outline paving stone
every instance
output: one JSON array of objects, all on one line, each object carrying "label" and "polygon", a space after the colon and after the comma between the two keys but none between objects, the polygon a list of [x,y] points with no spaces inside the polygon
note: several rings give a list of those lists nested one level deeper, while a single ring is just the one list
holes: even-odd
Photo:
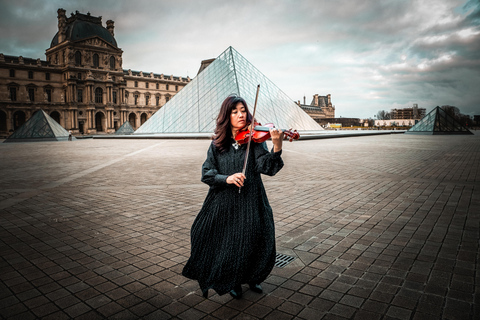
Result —
[{"label": "paving stone", "polygon": [[326,319],[439,319],[480,317],[478,275],[480,191],[480,136],[413,136],[397,134],[354,138],[311,140],[285,144],[283,155],[286,166],[274,177],[264,177],[264,183],[274,212],[277,248],[279,252],[296,256],[296,260],[282,269],[276,268],[263,284],[264,293],[259,295],[246,290],[242,301],[233,300],[229,295],[219,296],[211,290],[209,299],[202,298],[197,282],[182,277],[181,272],[190,250],[190,227],[204,200],[208,187],[201,183],[199,171],[209,140],[113,140],[85,139],[70,143],[0,144],[0,185],[0,251],[0,316],[4,318],[143,318],[147,319],[164,318],[191,319],[197,318],[276,319],[312,319],[314,315]]}]

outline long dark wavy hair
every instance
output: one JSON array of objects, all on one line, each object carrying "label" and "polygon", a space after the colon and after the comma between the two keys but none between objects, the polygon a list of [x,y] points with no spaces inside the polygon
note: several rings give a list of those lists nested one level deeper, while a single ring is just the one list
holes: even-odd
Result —
[{"label": "long dark wavy hair", "polygon": [[246,121],[246,125],[249,125],[251,122],[253,117],[249,111],[247,105],[246,101],[242,98],[236,95],[231,95],[226,98],[222,104],[216,121],[216,125],[214,139],[214,144],[221,153],[227,150],[232,142],[231,133],[231,125],[230,116],[233,109],[235,109],[238,103],[242,103],[245,108],[247,114]]}]

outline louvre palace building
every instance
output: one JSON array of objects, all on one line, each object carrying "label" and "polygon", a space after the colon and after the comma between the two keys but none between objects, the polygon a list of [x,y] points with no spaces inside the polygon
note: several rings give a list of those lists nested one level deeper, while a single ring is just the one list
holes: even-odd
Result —
[{"label": "louvre palace building", "polygon": [[75,134],[113,133],[128,120],[134,129],[138,128],[177,93],[191,81],[189,77],[174,76],[122,69],[122,51],[117,45],[114,35],[114,21],[110,20],[106,21],[106,28],[102,24],[102,18],[76,12],[67,18],[65,9],[58,9],[58,30],[46,52],[46,60],[26,58],[19,56],[11,56],[0,53],[0,136],[6,137],[21,126],[37,110],[42,109],[63,127]]}]

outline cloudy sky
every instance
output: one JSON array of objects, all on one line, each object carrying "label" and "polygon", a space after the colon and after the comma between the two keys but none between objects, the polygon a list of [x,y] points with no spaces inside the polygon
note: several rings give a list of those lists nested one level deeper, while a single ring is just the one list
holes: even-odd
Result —
[{"label": "cloudy sky", "polygon": [[123,51],[123,69],[195,77],[202,60],[215,58],[231,45],[287,94],[291,99],[310,102],[314,94],[324,95],[331,94],[337,117],[374,118],[378,111],[411,106],[415,103],[429,111],[437,105],[455,105],[463,114],[480,114],[480,0],[297,0],[236,0],[155,0],[85,0],[79,1],[57,0],[0,0],[0,53],[45,59],[45,52],[57,30],[57,8],[65,8],[67,16],[76,11],[103,17],[103,23],[110,19],[115,21],[115,37],[119,46]]}]

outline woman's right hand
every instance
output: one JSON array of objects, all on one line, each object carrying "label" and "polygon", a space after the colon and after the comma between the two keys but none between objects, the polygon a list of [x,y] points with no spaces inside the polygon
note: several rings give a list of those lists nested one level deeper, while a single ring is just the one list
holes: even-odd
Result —
[{"label": "woman's right hand", "polygon": [[243,187],[244,183],[244,181],[246,178],[244,174],[242,173],[236,173],[227,177],[227,178],[226,182],[229,184],[234,184],[238,187]]}]

